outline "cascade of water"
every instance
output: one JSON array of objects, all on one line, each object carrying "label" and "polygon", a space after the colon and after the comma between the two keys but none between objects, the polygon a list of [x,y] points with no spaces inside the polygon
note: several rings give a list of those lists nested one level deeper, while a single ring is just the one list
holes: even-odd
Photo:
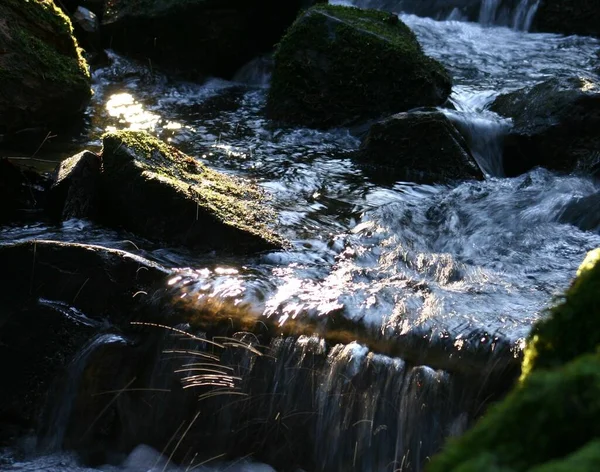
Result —
[{"label": "cascade of water", "polygon": [[101,347],[111,344],[124,344],[127,342],[122,336],[111,334],[101,334],[96,336],[88,342],[71,362],[68,369],[66,378],[59,391],[57,397],[60,400],[51,405],[50,409],[45,415],[45,423],[42,429],[41,449],[47,452],[57,451],[61,449],[71,414],[72,409],[76,396],[81,377],[86,367],[91,356]]},{"label": "cascade of water", "polygon": [[499,8],[503,0],[482,0],[478,22],[484,25],[489,25],[494,24]]}]

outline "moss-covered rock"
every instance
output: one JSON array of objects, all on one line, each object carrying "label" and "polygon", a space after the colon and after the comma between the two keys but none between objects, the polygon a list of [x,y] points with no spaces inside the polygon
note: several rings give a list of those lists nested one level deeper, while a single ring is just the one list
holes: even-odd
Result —
[{"label": "moss-covered rock", "polygon": [[73,36],[71,22],[52,0],[3,0],[0,4],[0,135],[9,134],[20,129],[31,127],[39,127],[55,131],[64,125],[66,121],[84,110],[91,96],[89,70]]},{"label": "moss-covered rock", "polygon": [[109,0],[104,18],[103,36],[107,47],[152,63],[188,73],[231,77],[237,69],[258,55],[269,52],[295,18],[301,8],[313,2],[306,0]]},{"label": "moss-covered rock", "polygon": [[597,78],[590,76],[551,79],[527,89],[520,90],[500,96],[491,105],[492,110],[513,120],[513,127],[504,142],[504,171],[509,176],[515,176],[527,171],[536,166],[540,166],[557,171],[570,172],[577,169],[596,175],[600,175],[600,135],[597,131],[600,127],[600,83]]},{"label": "moss-covered rock", "polygon": [[144,132],[121,131],[106,134],[103,139],[103,172],[101,176],[102,201],[104,217],[108,223],[121,226],[147,238],[204,249],[217,249],[237,253],[277,249],[281,248],[284,242],[268,228],[274,216],[264,203],[264,195],[259,189],[239,179],[222,174],[208,168],[196,160]]},{"label": "moss-covered rock", "polygon": [[437,111],[423,112],[419,111],[396,114],[371,126],[356,156],[369,174],[369,169],[380,175],[390,178],[425,183],[444,182],[461,179],[482,179],[483,175],[470,152],[466,141],[446,116],[442,113]]},{"label": "moss-covered rock", "polygon": [[341,125],[409,110],[416,107],[441,105],[451,92],[451,79],[442,65],[424,54],[413,32],[394,15],[377,11],[319,4],[301,15],[288,31],[278,46],[275,56],[275,65],[268,99],[267,112],[271,118],[294,124],[322,127]]},{"label": "moss-covered rock", "polygon": [[523,361],[523,376],[527,376],[532,371],[538,369],[548,369],[560,366],[583,354],[595,352],[600,346],[600,248],[589,253],[579,270],[578,275],[564,296],[563,302],[552,309],[549,317],[537,323],[532,330]]},{"label": "moss-covered rock", "polygon": [[540,31],[567,34],[589,35],[594,36],[600,36],[600,4],[595,0],[542,0],[537,10],[534,22],[534,28]]},{"label": "moss-covered rock", "polygon": [[523,363],[521,381],[506,399],[492,408],[477,425],[462,437],[449,443],[444,451],[433,459],[427,472],[476,471],[518,472],[525,471],[534,472],[572,470],[592,472],[598,469],[600,450],[597,439],[600,435],[600,295],[600,248],[589,253],[579,270],[577,277],[565,295],[564,300],[549,312],[549,316],[535,325],[529,338]]}]

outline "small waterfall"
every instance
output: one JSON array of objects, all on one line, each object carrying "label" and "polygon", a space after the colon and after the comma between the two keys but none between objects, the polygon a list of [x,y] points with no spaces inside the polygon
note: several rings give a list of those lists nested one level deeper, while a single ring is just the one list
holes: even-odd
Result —
[{"label": "small waterfall", "polygon": [[400,12],[430,17],[439,20],[466,21],[476,21],[484,25],[508,26],[518,30],[528,31],[541,0],[331,0],[330,3],[334,4],[351,5],[363,8],[372,8],[387,11]]},{"label": "small waterfall", "polygon": [[101,347],[111,344],[125,344],[126,340],[120,336],[112,334],[99,334],[87,343],[70,363],[66,377],[57,393],[56,398],[60,400],[50,406],[51,409],[45,414],[45,420],[42,429],[41,449],[46,452],[53,452],[61,449],[69,421],[81,378],[91,356]]}]

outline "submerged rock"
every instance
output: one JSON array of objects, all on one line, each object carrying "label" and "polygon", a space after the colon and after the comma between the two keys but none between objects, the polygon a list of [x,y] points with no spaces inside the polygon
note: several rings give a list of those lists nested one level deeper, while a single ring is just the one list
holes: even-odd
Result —
[{"label": "submerged rock", "polygon": [[89,70],[73,36],[71,22],[51,0],[3,0],[0,4],[0,138],[26,128],[41,128],[55,132],[84,110],[91,96]]},{"label": "submerged rock", "polygon": [[500,96],[492,104],[492,110],[513,120],[514,125],[504,142],[504,169],[507,176],[514,176],[525,172],[536,166],[564,172],[579,170],[596,175],[600,175],[600,99],[600,82],[594,77],[578,77],[550,79],[529,89],[523,89]]},{"label": "submerged rock", "polygon": [[424,54],[413,32],[402,21],[390,22],[390,13],[327,5],[319,5],[310,9],[299,17],[279,44],[275,57],[275,66],[266,110],[271,118],[293,124],[321,127],[329,127],[408,110],[416,107],[441,105],[451,92],[451,79],[442,65]]},{"label": "submerged rock", "polygon": [[101,157],[89,151],[84,151],[61,162],[54,174],[47,210],[53,217],[66,219],[73,218],[92,218],[96,216],[98,205],[97,197],[98,193],[98,186],[101,169]]},{"label": "submerged rock", "polygon": [[109,3],[104,19],[103,33],[106,46],[153,63],[182,71],[221,76],[229,78],[243,65],[258,55],[269,52],[295,18],[299,10],[309,2],[305,0],[190,0],[186,1],[168,0],[114,0]]},{"label": "submerged rock", "polygon": [[561,210],[557,220],[562,223],[574,225],[584,231],[600,231],[600,191],[585,197],[577,197],[568,202]]},{"label": "submerged rock", "polygon": [[483,175],[470,152],[466,141],[450,121],[443,113],[436,111],[419,112],[399,113],[372,125],[357,154],[358,159],[371,171],[385,178],[398,179],[423,183],[433,183],[464,179],[483,179]]},{"label": "submerged rock", "polygon": [[600,445],[597,440],[600,435],[600,336],[599,324],[600,320],[600,249],[590,253],[578,271],[578,275],[559,305],[550,310],[549,316],[536,323],[530,335],[525,353],[521,382],[505,400],[492,408],[475,427],[458,440],[451,442],[441,454],[433,459],[428,470],[432,472],[497,470],[546,472],[562,470],[596,471],[600,455]]},{"label": "submerged rock", "polygon": [[267,225],[272,221],[274,216],[263,202],[265,196],[259,189],[239,179],[225,175],[210,169],[191,157],[143,132],[121,131],[105,135],[103,142],[103,172],[101,176],[102,200],[104,218],[108,223],[121,226],[147,238],[209,250],[215,249],[235,253],[242,253],[283,248],[283,242]]},{"label": "submerged rock", "polygon": [[540,31],[567,34],[573,34],[595,36],[600,36],[600,4],[595,0],[542,0],[535,15],[534,24],[534,28]]}]

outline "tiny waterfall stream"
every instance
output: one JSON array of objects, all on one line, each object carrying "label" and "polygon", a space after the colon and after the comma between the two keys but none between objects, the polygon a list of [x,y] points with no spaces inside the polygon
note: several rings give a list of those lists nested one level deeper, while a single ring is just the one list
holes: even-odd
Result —
[{"label": "tiny waterfall stream", "polygon": [[[482,361],[482,379],[419,364],[419,352],[452,347],[465,352],[463,362],[476,362],[479,348],[516,356],[533,322],[569,282],[586,252],[600,245],[600,235],[560,221],[566,204],[598,194],[598,183],[584,177],[558,175],[539,168],[517,178],[503,178],[500,143],[511,124],[486,108],[498,94],[555,77],[593,70],[591,59],[600,44],[596,39],[528,32],[539,0],[452,0],[412,1],[358,0],[330,2],[395,11],[415,31],[426,53],[444,63],[454,76],[453,109],[442,110],[465,135],[487,180],[453,185],[381,184],[372,180],[344,154],[357,148],[359,140],[350,129],[319,130],[275,127],[263,116],[270,59],[261,57],[241,70],[232,82],[213,78],[202,85],[176,81],[110,52],[111,65],[94,72],[95,95],[89,111],[91,148],[97,148],[105,129],[146,129],[219,170],[254,179],[271,195],[284,235],[294,244],[292,249],[251,258],[221,260],[176,248],[161,247],[75,219],[58,228],[40,224],[0,228],[0,242],[39,238],[92,243],[132,251],[170,267],[185,268],[169,279],[152,309],[163,312],[179,309],[192,313],[223,311],[271,321],[284,333],[261,343],[242,329],[216,349],[207,341],[213,333],[195,332],[193,337],[148,326],[152,343],[109,330],[90,341],[73,361],[46,414],[42,444],[23,441],[24,456],[10,448],[0,453],[0,469],[15,471],[253,471],[286,470],[420,471],[448,436],[461,434],[499,392],[494,382],[493,359]],[[295,326],[314,326],[328,318],[331,330],[339,329],[339,344]],[[343,339],[344,322],[364,326],[364,339]],[[94,441],[101,442],[109,429],[114,450],[95,457]],[[90,467],[68,450],[81,446],[90,450]],[[96,395],[89,405],[77,400],[83,391]],[[394,347],[400,340],[411,347],[406,357]],[[193,455],[193,444],[202,444],[204,457]]]}]

